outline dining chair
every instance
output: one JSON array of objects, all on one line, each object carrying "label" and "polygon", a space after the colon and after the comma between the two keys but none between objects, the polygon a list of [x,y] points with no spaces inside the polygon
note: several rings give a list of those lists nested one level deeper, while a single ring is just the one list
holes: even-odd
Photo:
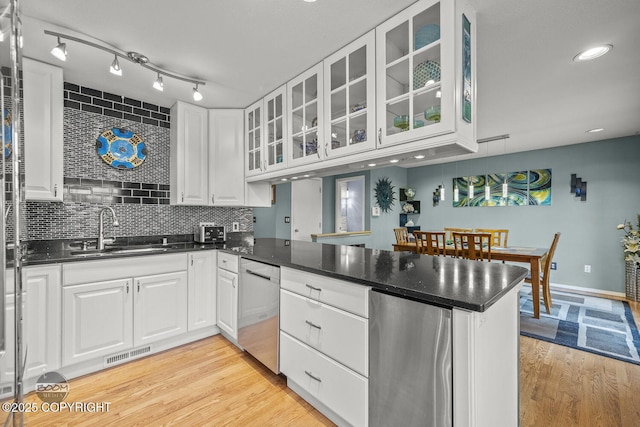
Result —
[{"label": "dining chair", "polygon": [[404,244],[409,242],[408,229],[405,227],[402,227],[398,228],[394,228],[394,231],[396,239],[396,243],[399,244]]},{"label": "dining chair", "polygon": [[446,227],[445,226],[444,231],[446,234],[445,239],[446,237],[446,241],[453,241],[453,234],[454,232],[465,233],[471,233],[473,230],[470,228],[450,228]]},{"label": "dining chair", "polygon": [[489,263],[491,260],[491,235],[478,233],[462,233],[454,232],[453,237],[455,253],[455,257],[482,261],[486,259]]},{"label": "dining chair", "polygon": [[441,255],[445,255],[445,232],[419,231],[414,231],[413,234],[415,237],[418,248],[418,252],[422,254],[434,255],[438,256]]},{"label": "dining chair", "polygon": [[474,233],[485,233],[491,235],[492,243],[492,247],[507,247],[508,236],[509,230],[507,229],[482,229],[476,228]]},{"label": "dining chair", "polygon": [[[549,250],[546,255],[546,256],[541,259],[540,282],[542,289],[543,298],[547,314],[550,314],[550,308],[552,304],[551,299],[549,281],[552,260],[559,239],[561,234],[560,232],[556,232]],[[525,282],[532,283],[531,276],[531,271],[525,279]]]}]

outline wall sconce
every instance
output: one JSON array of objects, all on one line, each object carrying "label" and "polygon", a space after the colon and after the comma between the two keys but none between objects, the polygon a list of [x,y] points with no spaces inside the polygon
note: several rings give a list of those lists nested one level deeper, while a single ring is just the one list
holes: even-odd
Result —
[{"label": "wall sconce", "polygon": [[441,185],[440,185],[434,190],[433,195],[433,207],[438,206],[440,201],[445,199],[445,191],[443,186]]},{"label": "wall sconce", "polygon": [[570,191],[573,194],[577,197],[580,197],[580,201],[586,201],[587,197],[587,182],[578,177],[577,178],[577,174],[571,174]]}]

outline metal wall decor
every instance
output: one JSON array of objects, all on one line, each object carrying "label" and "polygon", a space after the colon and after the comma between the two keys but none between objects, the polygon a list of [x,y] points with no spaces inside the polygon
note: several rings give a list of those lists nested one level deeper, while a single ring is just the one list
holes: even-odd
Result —
[{"label": "metal wall decor", "polygon": [[115,168],[124,169],[132,169],[141,165],[147,157],[147,149],[145,144],[140,136],[129,130],[121,128],[112,128],[101,133],[97,139],[96,144],[97,153],[107,164]]},{"label": "metal wall decor", "polygon": [[[478,206],[546,206],[551,205],[552,183],[552,169],[536,169],[534,170],[471,176],[454,178],[453,183],[454,192],[458,190],[458,197],[453,197],[453,207]],[[486,187],[490,188],[487,193]]]},{"label": "metal wall decor", "polygon": [[577,174],[571,174],[570,188],[570,192],[576,196],[576,197],[580,197],[580,201],[586,201],[587,197],[587,182],[578,177],[577,178]]},{"label": "metal wall decor", "polygon": [[388,212],[393,205],[395,198],[394,186],[391,185],[391,181],[386,177],[381,177],[376,183],[374,190],[376,201],[382,212]]}]

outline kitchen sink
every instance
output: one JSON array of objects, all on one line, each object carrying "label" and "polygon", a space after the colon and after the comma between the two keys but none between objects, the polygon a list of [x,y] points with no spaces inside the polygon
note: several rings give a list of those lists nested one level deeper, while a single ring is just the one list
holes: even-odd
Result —
[{"label": "kitchen sink", "polygon": [[91,249],[75,251],[70,252],[70,256],[80,256],[89,257],[110,255],[117,254],[128,254],[145,253],[164,252],[169,249],[166,247],[142,247],[138,248],[116,247],[111,247],[100,250],[98,249]]}]

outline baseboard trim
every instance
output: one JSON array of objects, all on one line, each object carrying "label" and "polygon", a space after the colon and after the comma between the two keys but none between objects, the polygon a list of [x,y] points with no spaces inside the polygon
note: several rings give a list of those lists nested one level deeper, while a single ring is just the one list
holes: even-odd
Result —
[{"label": "baseboard trim", "polygon": [[[617,292],[591,288],[569,285],[550,282],[550,289],[554,290],[553,289],[561,291],[570,291],[576,293],[594,296],[619,300],[626,300],[626,295],[622,292]],[[524,286],[531,286],[528,283]]]}]

